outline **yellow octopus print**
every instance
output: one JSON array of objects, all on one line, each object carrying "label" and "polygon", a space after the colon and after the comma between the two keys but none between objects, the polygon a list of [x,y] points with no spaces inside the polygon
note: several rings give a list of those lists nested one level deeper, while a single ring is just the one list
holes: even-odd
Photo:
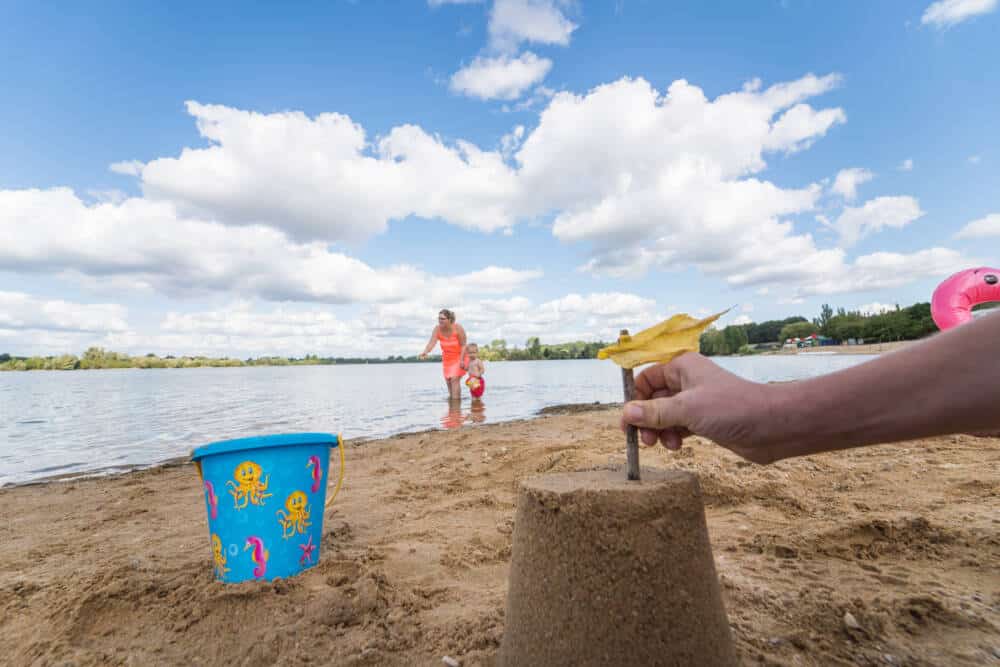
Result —
[{"label": "yellow octopus print", "polygon": [[259,465],[251,461],[243,461],[234,470],[234,480],[227,480],[227,486],[234,499],[234,508],[238,510],[245,508],[250,503],[257,505],[264,505],[264,500],[274,494],[267,493],[269,476],[265,476],[261,481],[262,471]]},{"label": "yellow octopus print", "polygon": [[226,567],[227,562],[221,541],[218,535],[213,533],[211,536],[212,548],[216,578],[221,579],[231,570]]},{"label": "yellow octopus print", "polygon": [[307,497],[303,491],[295,490],[286,498],[285,505],[287,512],[279,509],[276,514],[283,530],[283,538],[287,539],[298,533],[304,533],[306,528],[311,525]]}]

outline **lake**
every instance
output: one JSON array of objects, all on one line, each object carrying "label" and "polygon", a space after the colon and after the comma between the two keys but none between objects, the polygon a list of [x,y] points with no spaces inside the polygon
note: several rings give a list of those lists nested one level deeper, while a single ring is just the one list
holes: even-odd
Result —
[{"label": "lake", "polygon": [[[544,407],[566,403],[621,402],[621,371],[610,361],[578,360],[488,363],[483,410],[470,411],[467,389],[460,410],[449,409],[439,364],[400,364],[77,371],[67,372],[0,372],[0,486],[53,476],[104,473],[146,466],[188,454],[193,447],[215,440],[281,432],[314,431],[341,433],[347,438],[378,438],[409,431],[474,425],[531,417]],[[851,355],[769,355],[716,359],[720,365],[750,380],[775,381],[799,379],[831,372],[874,358]]]}]

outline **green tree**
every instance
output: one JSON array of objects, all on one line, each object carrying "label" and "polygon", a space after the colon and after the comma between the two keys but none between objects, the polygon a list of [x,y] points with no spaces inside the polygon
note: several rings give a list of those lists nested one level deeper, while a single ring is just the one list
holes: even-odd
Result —
[{"label": "green tree", "polygon": [[828,304],[824,303],[821,308],[821,312],[819,317],[813,320],[813,322],[818,328],[820,334],[827,336],[829,335],[829,323],[834,314],[832,307]]},{"label": "green tree", "polygon": [[541,345],[538,337],[529,337],[525,344],[526,352],[531,359],[537,359],[541,358]]},{"label": "green tree", "polygon": [[781,320],[773,320],[747,325],[746,329],[749,343],[753,344],[757,344],[773,342],[783,342],[784,339],[780,337],[781,331],[784,326],[797,322],[807,322],[806,318],[799,316],[794,316]]},{"label": "green tree", "polygon": [[725,354],[737,354],[742,348],[748,344],[748,337],[745,327],[740,325],[729,325],[722,331],[725,348]]},{"label": "green tree", "polygon": [[785,341],[791,338],[805,338],[817,332],[818,326],[811,322],[804,321],[802,322],[796,322],[785,325],[781,330],[779,336],[780,341]]}]

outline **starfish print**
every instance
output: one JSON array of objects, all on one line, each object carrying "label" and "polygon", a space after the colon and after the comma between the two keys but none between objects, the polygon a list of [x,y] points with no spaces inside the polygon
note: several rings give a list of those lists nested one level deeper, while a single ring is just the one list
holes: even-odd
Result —
[{"label": "starfish print", "polygon": [[310,535],[307,543],[299,545],[299,547],[303,552],[300,558],[300,565],[312,562],[313,553],[317,548],[319,546],[312,543],[312,536]]}]

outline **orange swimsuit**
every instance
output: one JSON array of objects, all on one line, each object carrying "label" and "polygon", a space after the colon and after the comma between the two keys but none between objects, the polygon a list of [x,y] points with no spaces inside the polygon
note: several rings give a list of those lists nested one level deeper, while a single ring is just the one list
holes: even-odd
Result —
[{"label": "orange swimsuit", "polygon": [[443,337],[439,330],[438,337],[442,353],[443,372],[445,379],[460,378],[464,376],[465,372],[461,367],[461,361],[460,357],[462,346],[459,341],[457,330],[453,329],[452,336],[447,338]]}]

